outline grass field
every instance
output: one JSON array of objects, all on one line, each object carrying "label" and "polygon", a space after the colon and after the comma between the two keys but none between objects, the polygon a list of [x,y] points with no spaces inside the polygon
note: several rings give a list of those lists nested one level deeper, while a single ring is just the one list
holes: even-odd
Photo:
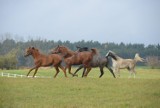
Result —
[{"label": "grass field", "polygon": [[[107,69],[105,69],[105,74],[100,80],[98,77],[100,73],[98,67],[89,73],[88,78],[81,78],[80,75],[83,72],[79,72],[79,77],[74,77],[74,78],[67,74],[69,78],[65,78],[63,73],[61,71],[56,79],[52,78],[46,79],[48,78],[14,78],[0,77],[0,108],[98,108],[96,107],[103,108],[159,108],[160,104],[160,69],[136,68],[137,72],[136,78],[128,78],[129,73],[125,70],[121,70],[121,78],[114,79]],[[54,69],[40,69],[37,74],[37,76],[53,76],[55,73]],[[25,74],[29,71],[28,70],[6,70],[2,72],[22,74],[26,75]]]}]

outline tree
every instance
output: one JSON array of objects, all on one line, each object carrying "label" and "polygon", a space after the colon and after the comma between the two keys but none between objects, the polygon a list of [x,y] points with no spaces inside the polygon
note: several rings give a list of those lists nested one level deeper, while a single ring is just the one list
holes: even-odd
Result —
[{"label": "tree", "polygon": [[160,57],[156,56],[148,56],[147,59],[147,65],[151,67],[153,69],[159,67],[160,67]]},{"label": "tree", "polygon": [[11,51],[4,55],[1,55],[0,58],[0,68],[3,69],[4,69],[4,68],[8,70],[9,69],[13,69],[17,68],[17,62],[18,64],[17,55],[17,49],[12,49]]}]

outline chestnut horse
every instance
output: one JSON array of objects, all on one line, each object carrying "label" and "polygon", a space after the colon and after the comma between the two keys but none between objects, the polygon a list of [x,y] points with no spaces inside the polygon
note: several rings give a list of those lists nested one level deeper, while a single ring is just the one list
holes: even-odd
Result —
[{"label": "chestnut horse", "polygon": [[97,50],[95,48],[90,51],[75,52],[64,46],[59,46],[53,50],[52,53],[61,53],[64,58],[64,60],[66,64],[65,70],[68,69],[69,73],[70,74],[74,76],[76,76],[72,73],[71,72],[71,66],[74,65],[78,65],[83,64],[84,67],[87,68],[87,74],[91,69],[90,63],[93,57],[93,56],[97,54]]},{"label": "chestnut horse", "polygon": [[35,69],[35,71],[33,77],[34,77],[37,72],[38,68],[41,67],[45,67],[53,65],[54,66],[56,70],[56,75],[55,73],[54,78],[56,77],[59,72],[59,68],[63,70],[65,77],[67,77],[66,72],[63,66],[61,66],[62,58],[60,55],[56,54],[51,54],[47,56],[40,53],[39,50],[33,47],[28,47],[30,48],[27,48],[24,56],[26,57],[30,55],[32,55],[32,58],[33,56],[35,66],[31,69],[29,71],[27,75],[27,76],[29,75],[31,71]]}]

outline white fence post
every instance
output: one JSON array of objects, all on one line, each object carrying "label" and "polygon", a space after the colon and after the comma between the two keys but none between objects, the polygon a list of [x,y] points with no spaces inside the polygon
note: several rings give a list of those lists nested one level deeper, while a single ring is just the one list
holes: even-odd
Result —
[{"label": "white fence post", "polygon": [[14,74],[14,78],[16,78],[16,74]]}]

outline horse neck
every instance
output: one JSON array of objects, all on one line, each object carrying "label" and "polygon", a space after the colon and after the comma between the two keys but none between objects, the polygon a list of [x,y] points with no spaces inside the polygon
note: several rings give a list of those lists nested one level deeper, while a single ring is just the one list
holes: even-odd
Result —
[{"label": "horse neck", "polygon": [[32,54],[33,58],[36,59],[41,55],[38,51],[34,51]]},{"label": "horse neck", "polygon": [[68,50],[67,51],[62,53],[64,56],[64,58],[67,58],[72,56],[76,53],[74,51]]},{"label": "horse neck", "polygon": [[113,54],[112,59],[114,59],[114,57],[113,57],[114,55],[117,60],[115,61],[119,60],[124,59],[115,54]]},{"label": "horse neck", "polygon": [[117,60],[124,59],[118,56],[116,56]]},{"label": "horse neck", "polygon": [[135,62],[141,61],[139,59],[138,60],[136,56],[134,59]]}]

